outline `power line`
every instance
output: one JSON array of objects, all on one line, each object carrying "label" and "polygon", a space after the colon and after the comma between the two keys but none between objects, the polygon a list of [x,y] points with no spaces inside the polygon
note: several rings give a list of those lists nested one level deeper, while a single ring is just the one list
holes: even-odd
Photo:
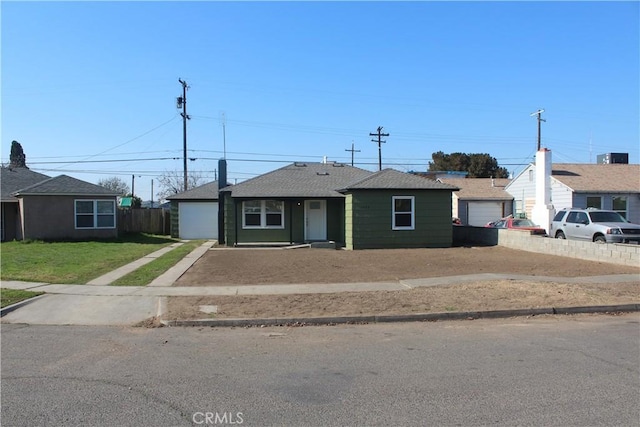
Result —
[{"label": "power line", "polygon": [[177,116],[175,116],[170,119],[155,127],[139,135],[120,144],[103,151],[94,155],[89,156],[84,160],[101,155],[110,151],[117,148],[130,143],[146,135],[175,120]]}]

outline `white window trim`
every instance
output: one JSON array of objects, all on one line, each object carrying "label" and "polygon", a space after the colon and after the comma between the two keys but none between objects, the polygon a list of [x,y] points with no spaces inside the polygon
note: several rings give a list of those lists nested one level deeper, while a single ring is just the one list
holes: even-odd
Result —
[{"label": "white window trim", "polygon": [[[103,199],[74,199],[74,225],[75,229],[80,230],[103,229],[115,229],[117,225],[116,223],[117,219],[116,217],[117,213],[116,208],[116,204],[115,200]],[[93,211],[91,214],[79,213],[77,211],[77,202],[93,202]],[[111,203],[113,207],[113,214],[99,214],[97,206],[98,202],[104,202]],[[85,216],[92,216],[93,220],[93,226],[89,227],[79,227],[77,219],[78,219],[78,215]],[[108,215],[113,217],[113,226],[101,227],[103,226],[98,226],[98,216],[106,216]]]},{"label": "white window trim", "polygon": [[[612,210],[619,213],[624,216],[624,218],[628,219],[629,203],[629,197],[626,195],[612,195],[611,200],[611,210]],[[625,208],[624,210],[616,209],[613,205],[614,199],[617,199],[615,198],[620,198],[625,200]]]},{"label": "white window trim", "polygon": [[260,219],[260,225],[255,226],[253,225],[246,225],[245,206],[246,201],[243,201],[242,206],[242,229],[285,229],[284,203],[283,201],[275,200],[281,203],[281,208],[280,214],[281,218],[281,225],[277,226],[271,225],[267,225],[267,218],[266,205],[267,199],[263,200],[258,200],[261,202]]},{"label": "white window trim", "polygon": [[[392,196],[392,230],[415,230],[415,196]],[[411,226],[396,226],[395,223],[396,216],[395,205],[396,200],[411,200]],[[400,212],[403,214],[409,214],[406,212]]]},{"label": "white window trim", "polygon": [[598,198],[599,200],[599,202],[600,206],[596,208],[598,209],[602,209],[603,207],[603,197],[601,196],[597,196],[598,195],[594,196],[586,196],[585,199],[585,203],[587,202],[589,198]]}]

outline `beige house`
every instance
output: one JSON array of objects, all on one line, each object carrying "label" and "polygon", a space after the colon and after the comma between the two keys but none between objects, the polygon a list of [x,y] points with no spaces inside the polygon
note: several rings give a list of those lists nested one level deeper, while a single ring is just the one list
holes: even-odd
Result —
[{"label": "beige house", "polygon": [[51,178],[31,171],[26,168],[2,168],[2,240],[76,240],[117,237],[117,194],[103,187],[64,175]]},{"label": "beige house", "polygon": [[513,213],[513,197],[505,190],[505,186],[509,183],[509,179],[475,178],[439,178],[438,181],[454,186],[460,189],[452,194],[452,213],[453,217],[459,218],[462,224],[473,226],[483,226],[490,222],[504,217]]}]

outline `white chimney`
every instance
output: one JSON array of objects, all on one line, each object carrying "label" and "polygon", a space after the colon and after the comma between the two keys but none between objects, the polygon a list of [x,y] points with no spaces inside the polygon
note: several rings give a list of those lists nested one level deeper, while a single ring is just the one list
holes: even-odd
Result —
[{"label": "white chimney", "polygon": [[535,195],[536,193],[535,203],[532,210],[532,221],[542,227],[549,233],[552,220],[555,214],[555,210],[551,202],[551,174],[552,168],[551,151],[546,148],[542,148],[536,154],[535,177]]}]

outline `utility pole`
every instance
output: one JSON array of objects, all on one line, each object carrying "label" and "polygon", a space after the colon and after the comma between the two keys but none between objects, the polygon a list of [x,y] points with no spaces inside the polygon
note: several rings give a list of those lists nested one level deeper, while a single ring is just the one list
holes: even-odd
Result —
[{"label": "utility pole", "polygon": [[373,136],[377,136],[377,140],[375,139],[370,140],[373,142],[378,142],[379,158],[379,171],[383,170],[382,169],[381,144],[386,142],[381,139],[384,135],[384,137],[388,137],[390,135],[387,133],[382,133],[382,131],[383,127],[379,126],[377,129],[377,133],[371,133],[368,135]]},{"label": "utility pole", "polygon": [[181,116],[183,117],[183,160],[184,182],[184,191],[188,190],[187,160],[187,121],[191,118],[187,115],[186,102],[186,92],[189,87],[186,82],[179,78],[178,81],[182,85],[183,91],[183,95],[177,98],[177,108],[182,108]]},{"label": "utility pole", "polygon": [[345,151],[350,151],[351,153],[351,165],[353,168],[354,164],[354,154],[355,152],[359,152],[362,150],[355,150],[354,147],[354,143],[352,140],[351,149],[345,149]]},{"label": "utility pole", "polygon": [[154,181],[155,180],[151,179],[151,208],[155,207],[154,206],[153,195],[153,189]]},{"label": "utility pole", "polygon": [[532,116],[536,115],[538,124],[537,127],[537,151],[539,151],[541,147],[541,122],[546,122],[546,120],[541,118],[541,114],[546,110],[542,109],[541,109],[531,114],[530,116]]}]

